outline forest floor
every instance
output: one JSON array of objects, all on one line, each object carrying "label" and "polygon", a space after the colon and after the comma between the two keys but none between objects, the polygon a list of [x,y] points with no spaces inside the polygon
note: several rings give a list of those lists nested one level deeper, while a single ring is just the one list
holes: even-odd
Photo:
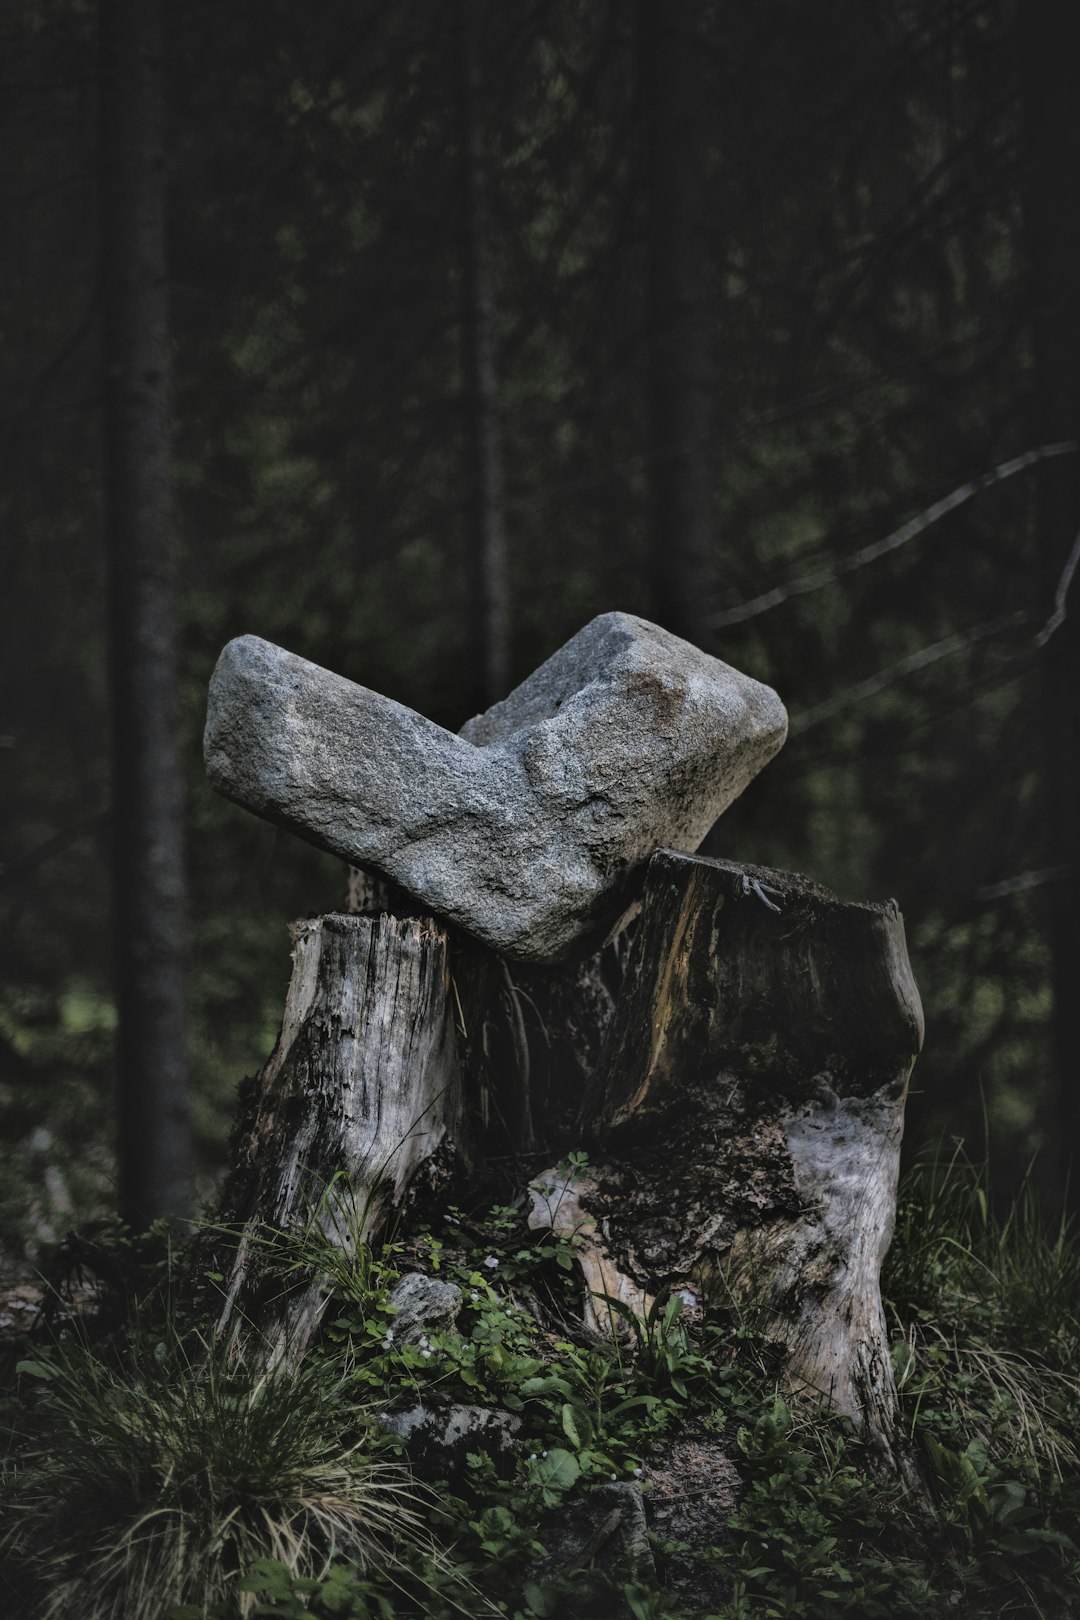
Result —
[{"label": "forest floor", "polygon": [[380,1618],[503,1615],[509,1620],[828,1620],[1063,1619],[1080,1613],[1080,1244],[1026,1201],[996,1220],[977,1172],[956,1163],[908,1177],[884,1283],[907,1454],[920,1486],[889,1476],[846,1427],[778,1382],[781,1359],[759,1324],[663,1298],[644,1326],[619,1318],[605,1342],[585,1332],[574,1242],[528,1230],[523,1209],[446,1210],[434,1224],[362,1253],[336,1273],[319,1344],[295,1369],[275,1375],[231,1362],[210,1331],[222,1276],[204,1245],[177,1259],[163,1238],[112,1251],[95,1239],[56,1311],[25,1278],[0,1291],[0,1312],[24,1338],[16,1360],[10,1340],[2,1403],[12,1444],[2,1486],[8,1526],[0,1593],[13,1620],[79,1613],[82,1620],[239,1620],[243,1616]]}]

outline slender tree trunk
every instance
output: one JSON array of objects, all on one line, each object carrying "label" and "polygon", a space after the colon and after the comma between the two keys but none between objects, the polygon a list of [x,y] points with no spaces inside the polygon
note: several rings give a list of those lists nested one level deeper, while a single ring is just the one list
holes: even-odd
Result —
[{"label": "slender tree trunk", "polygon": [[[1036,0],[1018,20],[1024,75],[1026,170],[1025,221],[1029,253],[1034,367],[1034,430],[1039,442],[1080,440],[1080,196],[1080,115],[1066,13],[1046,0]],[[1064,618],[1044,644],[1044,794],[1048,839],[1045,861],[1068,875],[1048,888],[1054,989],[1054,1026],[1058,1090],[1056,1139],[1060,1144],[1062,1177],[1069,1173],[1070,1203],[1080,1211],[1080,868],[1080,583],[1075,583]],[[1040,472],[1041,616],[1050,619],[1056,591],[1080,528],[1080,457],[1062,457],[1045,460]]]},{"label": "slender tree trunk", "polygon": [[122,1214],[136,1225],[162,1215],[182,1217],[190,1210],[191,1178],[183,969],[185,908],[174,591],[174,532],[169,434],[169,350],[164,222],[163,107],[160,0],[100,0],[102,179],[102,243],[105,321],[107,497],[110,571],[115,950],[119,1027],[119,1194]]},{"label": "slender tree trunk", "polygon": [[713,377],[706,255],[703,235],[710,208],[704,180],[702,114],[706,91],[703,48],[695,26],[700,9],[692,0],[639,0],[639,83],[648,147],[649,317],[652,493],[651,534],[654,615],[664,626],[698,645],[708,645],[711,635],[706,621],[712,577],[713,535],[712,439]]},{"label": "slender tree trunk", "polygon": [[486,708],[506,695],[509,684],[509,594],[505,548],[502,455],[499,426],[495,348],[496,310],[490,263],[487,167],[483,123],[483,90],[480,51],[481,0],[459,0],[460,91],[462,150],[464,278],[463,364],[466,393],[468,462],[473,522],[474,599],[481,680],[478,708]]}]

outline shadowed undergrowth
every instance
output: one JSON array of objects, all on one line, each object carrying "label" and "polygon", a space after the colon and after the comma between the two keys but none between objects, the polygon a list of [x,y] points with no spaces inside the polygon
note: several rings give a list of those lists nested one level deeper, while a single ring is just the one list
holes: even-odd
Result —
[{"label": "shadowed undergrowth", "polygon": [[[851,1434],[777,1388],[774,1354],[745,1321],[718,1314],[691,1316],[664,1300],[644,1328],[599,1345],[581,1334],[573,1243],[530,1234],[518,1209],[448,1213],[442,1224],[338,1268],[321,1346],[295,1371],[257,1377],[199,1336],[214,1278],[198,1278],[195,1305],[182,1266],[147,1288],[122,1327],[94,1341],[88,1326],[62,1313],[25,1354],[6,1400],[12,1443],[4,1479],[6,1612],[30,1620],[332,1615],[387,1616],[629,1617],[633,1620],[868,1617],[1065,1617],[1078,1612],[1080,1495],[1080,1244],[1064,1223],[1046,1218],[1029,1187],[1005,1214],[994,1213],[984,1171],[958,1156],[917,1166],[904,1181],[884,1287],[906,1434],[930,1507],[872,1471]],[[735,1510],[688,1546],[652,1528],[651,1565],[604,1557],[599,1543],[562,1568],[549,1557],[562,1520],[616,1484],[663,1493],[666,1468],[687,1443],[728,1457],[739,1479]],[[497,1410],[513,1419],[517,1444],[506,1459],[476,1448],[454,1469],[418,1485],[378,1424],[380,1411],[457,1403]],[[462,1291],[457,1321],[411,1337],[396,1337],[390,1291],[401,1272],[433,1273]]]}]

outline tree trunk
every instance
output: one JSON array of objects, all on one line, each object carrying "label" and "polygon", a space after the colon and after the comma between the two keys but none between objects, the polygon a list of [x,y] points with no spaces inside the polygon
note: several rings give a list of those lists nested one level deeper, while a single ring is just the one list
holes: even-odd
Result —
[{"label": "tree trunk", "polygon": [[138,1226],[160,1215],[184,1217],[191,1207],[191,1159],[184,997],[185,895],[174,593],[174,531],[169,420],[169,348],[164,223],[163,107],[160,0],[103,0],[100,8],[103,278],[104,282],[108,523],[110,572],[113,789],[114,926],[118,1012],[119,1197],[122,1215]]},{"label": "tree trunk", "polygon": [[[1080,257],[1080,201],[1075,180],[1080,157],[1080,107],[1076,95],[1066,16],[1046,0],[1037,0],[1018,20],[1024,79],[1025,157],[1025,228],[1029,253],[1034,372],[1034,430],[1038,442],[1080,441],[1080,302],[1076,283]],[[1045,864],[1064,874],[1047,889],[1053,970],[1058,1130],[1054,1133],[1060,1179],[1074,1210],[1080,1211],[1080,1002],[1076,992],[1080,969],[1080,589],[1074,581],[1071,601],[1061,622],[1045,642],[1042,718],[1044,729]],[[1080,526],[1080,457],[1061,456],[1044,461],[1039,474],[1040,585],[1039,619],[1048,621]]]},{"label": "tree trunk", "polygon": [[478,713],[503,698],[509,688],[509,591],[505,553],[502,454],[499,428],[495,342],[496,311],[490,264],[487,165],[484,140],[480,43],[481,0],[458,0],[459,61],[462,146],[464,297],[463,356],[466,397],[470,506],[476,532],[473,540],[474,598],[481,679]]},{"label": "tree trunk", "polygon": [[[788,1382],[811,1391],[888,1454],[898,1414],[879,1288],[880,1267],[891,1237],[907,1081],[922,1038],[922,1017],[897,907],[847,904],[797,875],[662,852],[650,862],[641,918],[602,1059],[581,1115],[598,1159],[581,1178],[546,1174],[547,1203],[599,1224],[585,1254],[588,1266],[604,1268],[608,1290],[641,1312],[659,1292],[682,1289],[710,1304],[736,1307],[784,1347]],[[544,1195],[534,1191],[534,1221],[544,1220]]]},{"label": "tree trunk", "polygon": [[430,919],[332,914],[293,925],[294,963],[282,1028],[274,1051],[251,1088],[220,1213],[223,1223],[241,1228],[218,1327],[269,1366],[300,1359],[316,1331],[334,1274],[355,1260],[361,1246],[379,1236],[389,1211],[402,1208],[409,1186],[423,1171],[430,1186],[438,1182],[441,1162],[454,1162],[461,1147],[463,1100],[445,931]]},{"label": "tree trunk", "polygon": [[654,617],[667,628],[699,646],[709,647],[714,639],[708,623],[714,544],[712,469],[713,399],[712,336],[703,232],[713,203],[704,186],[701,110],[706,103],[705,52],[697,31],[700,8],[690,0],[640,0],[638,30],[639,82],[647,142],[649,227],[649,364],[651,423],[651,535]]}]

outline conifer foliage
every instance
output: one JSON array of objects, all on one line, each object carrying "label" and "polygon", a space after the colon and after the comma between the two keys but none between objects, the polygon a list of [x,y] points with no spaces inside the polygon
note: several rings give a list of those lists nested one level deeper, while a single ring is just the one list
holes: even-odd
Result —
[{"label": "conifer foliage", "polygon": [[[910,1134],[979,1134],[984,1106],[1012,1143],[1009,1175],[1075,1116],[1076,1026],[1067,1018],[1076,814],[1070,527],[1054,489],[1075,490],[1074,410],[1053,405],[1074,366],[1045,221],[1069,186],[1069,107],[1039,98],[1045,70],[1067,54],[1011,0],[718,6],[338,0],[310,9],[276,0],[163,7],[164,281],[171,338],[154,369],[173,372],[169,418],[179,559],[160,610],[177,621],[178,716],[153,722],[179,756],[192,895],[186,948],[174,921],[166,951],[187,958],[191,1102],[202,1169],[218,1163],[234,1084],[268,1049],[288,972],[285,920],[339,900],[334,865],[209,798],[197,749],[208,672],[227,637],[251,630],[458,727],[497,682],[518,680],[597,612],[619,607],[664,621],[779,690],[793,714],[789,746],[714,835],[714,853],[808,871],[843,894],[899,898],[930,1026]],[[13,226],[0,259],[5,434],[2,753],[15,790],[5,797],[0,895],[2,1127],[25,1151],[0,1204],[3,1240],[19,1249],[113,1198],[113,1074],[133,1019],[111,961],[110,930],[125,935],[123,853],[137,841],[123,817],[136,746],[110,719],[105,672],[123,642],[110,613],[106,543],[118,497],[103,451],[116,393],[109,336],[133,310],[94,110],[112,69],[97,14],[78,0],[31,0],[6,15],[1,180]],[[130,1125],[127,1153],[150,1165],[184,1109],[182,1080],[146,1053],[139,1083],[171,1088],[164,1117]],[[169,628],[150,635],[152,657],[168,665]],[[179,803],[163,764],[148,779]],[[148,840],[174,856],[180,835]]]}]

